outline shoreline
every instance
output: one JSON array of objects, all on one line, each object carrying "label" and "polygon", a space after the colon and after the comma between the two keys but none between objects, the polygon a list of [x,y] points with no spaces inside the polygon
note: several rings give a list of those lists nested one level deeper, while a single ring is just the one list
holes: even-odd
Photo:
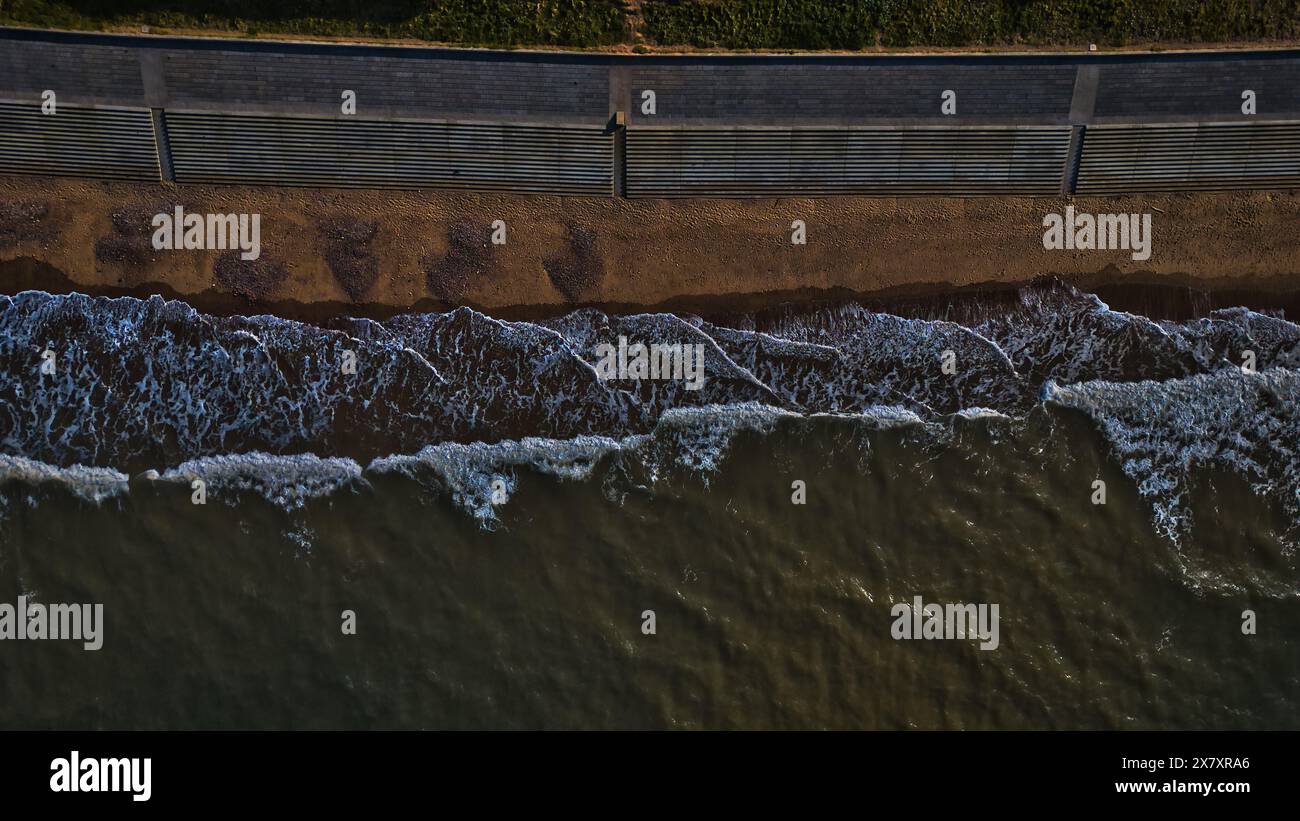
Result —
[{"label": "shoreline", "polygon": [[[1137,277],[1118,280],[1101,272],[1066,280],[1049,275],[1016,282],[988,282],[956,287],[921,284],[865,293],[846,288],[793,290],[705,296],[680,295],[655,303],[619,303],[527,304],[488,307],[465,302],[465,306],[502,321],[539,321],[590,308],[609,315],[672,313],[697,316],[711,322],[790,309],[801,309],[857,303],[877,312],[914,319],[964,322],[1015,302],[1023,290],[1060,282],[1096,296],[1114,310],[1158,320],[1180,321],[1205,317],[1219,309],[1242,307],[1295,320],[1300,314],[1300,277],[1279,277],[1242,282],[1228,278],[1198,280],[1173,276],[1161,279]],[[146,282],[131,286],[81,284],[60,270],[29,257],[0,261],[0,295],[13,296],[24,291],[41,291],[54,295],[82,294],[94,298],[131,298],[144,300],[154,296],[183,302],[206,315],[226,317],[264,315],[316,325],[344,317],[382,321],[405,314],[440,313],[459,307],[429,297],[406,306],[336,301],[255,300],[214,288],[194,293],[182,293],[163,282]]]},{"label": "shoreline", "polygon": [[[1128,286],[1168,286],[1209,292],[1255,294],[1292,312],[1300,285],[1300,190],[1112,197],[890,198],[639,200],[422,191],[274,188],[126,183],[66,178],[0,177],[0,288],[9,293],[26,288],[138,295],[156,291],[225,313],[259,312],[310,319],[341,313],[373,317],[467,305],[497,317],[538,318],[592,305],[624,312],[650,308],[712,314],[763,309],[779,304],[851,300],[892,304],[945,295],[1014,288],[1048,275],[1090,291]],[[221,251],[153,251],[149,217],[178,205],[188,212],[260,212],[262,262],[280,278],[230,282],[214,273]],[[1071,205],[1083,213],[1148,212],[1155,218],[1151,258],[1137,263],[1124,251],[1047,251],[1042,248],[1042,217]],[[507,244],[495,248],[487,242],[493,220],[506,222]],[[807,224],[807,245],[791,245],[790,226],[798,218]]]}]

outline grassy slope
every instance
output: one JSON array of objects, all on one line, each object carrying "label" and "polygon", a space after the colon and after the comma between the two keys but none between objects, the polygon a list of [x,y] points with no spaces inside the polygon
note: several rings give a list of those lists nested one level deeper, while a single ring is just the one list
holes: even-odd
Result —
[{"label": "grassy slope", "polygon": [[865,0],[843,4],[830,0],[716,0],[712,2],[667,2],[643,4],[646,34],[659,42],[736,49],[783,48],[856,49],[876,45],[888,47],[935,46],[1059,45],[1253,41],[1296,39],[1300,34],[1300,3],[1295,0]]},{"label": "grassy slope", "polygon": [[449,0],[442,2],[411,2],[404,0],[296,0],[281,2],[262,0],[0,0],[0,22],[64,29],[93,30],[147,24],[155,28],[252,33],[423,40],[474,45],[511,46],[596,46],[616,44],[626,39],[624,17],[616,0]]},{"label": "grassy slope", "polygon": [[0,23],[87,30],[146,25],[161,29],[358,38],[409,39],[476,45],[511,46],[599,47],[627,43],[731,49],[860,49],[866,47],[941,47],[1025,45],[1076,46],[1092,42],[1104,44],[1289,41],[1300,39],[1300,0],[856,0],[641,0],[638,32],[634,32],[620,0],[294,0],[280,3],[263,0],[0,0]]}]

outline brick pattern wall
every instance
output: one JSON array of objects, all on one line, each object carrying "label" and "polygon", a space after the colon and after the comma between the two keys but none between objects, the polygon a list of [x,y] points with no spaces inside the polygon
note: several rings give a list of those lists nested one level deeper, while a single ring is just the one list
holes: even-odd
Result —
[{"label": "brick pattern wall", "polygon": [[105,46],[88,46],[40,42],[0,41],[0,96],[11,99],[39,101],[41,92],[46,89],[55,90],[58,101],[88,104],[138,106],[143,105],[143,89],[139,65],[134,49]]},{"label": "brick pattern wall", "polygon": [[341,94],[345,88],[357,92],[357,117],[370,113],[418,118],[534,119],[602,123],[608,118],[606,69],[602,66],[568,64],[339,56],[254,54],[213,51],[167,50],[162,57],[170,107],[332,115],[340,114]]},{"label": "brick pattern wall", "polygon": [[1182,63],[1135,63],[1106,65],[1101,68],[1095,113],[1096,118],[1139,118],[1155,123],[1163,117],[1241,118],[1242,90],[1254,90],[1257,96],[1257,117],[1284,118],[1289,115],[1300,118],[1300,61],[1283,59],[1258,59],[1237,61],[1198,61]]},{"label": "brick pattern wall", "polygon": [[[668,124],[703,119],[740,124],[918,119],[945,122],[956,120],[1010,121],[1048,123],[1063,122],[1068,118],[1076,70],[1070,65],[999,65],[977,66],[943,65],[830,65],[754,66],[720,65],[649,66],[632,68],[630,119],[641,124]],[[642,115],[640,103],[643,89],[655,90],[657,113],[653,118]],[[957,114],[947,117],[940,112],[941,95],[944,90],[956,91]]]}]

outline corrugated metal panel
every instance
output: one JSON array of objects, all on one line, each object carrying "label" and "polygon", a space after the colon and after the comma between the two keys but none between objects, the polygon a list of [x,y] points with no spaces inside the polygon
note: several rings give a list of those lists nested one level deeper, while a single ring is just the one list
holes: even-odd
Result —
[{"label": "corrugated metal panel", "polygon": [[1095,125],[1086,128],[1076,190],[1081,194],[1300,187],[1300,122],[1266,122],[1262,123],[1216,123],[1153,125]]},{"label": "corrugated metal panel", "polygon": [[77,107],[59,104],[52,115],[42,114],[40,104],[0,102],[0,172],[18,174],[84,176],[157,182],[159,178],[157,154],[149,108]]},{"label": "corrugated metal panel", "polygon": [[1059,194],[1071,133],[1069,126],[959,127],[717,128],[629,128],[627,134],[627,195],[639,197],[953,194],[958,195]]},{"label": "corrugated metal panel", "polygon": [[342,119],[213,114],[166,111],[166,124],[176,181],[275,185],[418,188],[424,187],[535,193],[610,195],[613,189],[613,137],[601,127],[546,126],[487,123],[347,120]]}]

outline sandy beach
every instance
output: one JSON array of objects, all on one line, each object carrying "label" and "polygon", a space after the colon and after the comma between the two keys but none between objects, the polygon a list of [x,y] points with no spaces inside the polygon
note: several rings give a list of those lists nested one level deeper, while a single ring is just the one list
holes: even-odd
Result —
[{"label": "sandy beach", "polygon": [[[1015,285],[1049,274],[1088,289],[1117,285],[1162,284],[1281,293],[1297,290],[1300,243],[1295,232],[1300,205],[1296,192],[1235,192],[1104,198],[852,198],[727,200],[650,200],[465,194],[445,192],[188,186],[11,177],[0,180],[0,285],[8,292],[23,288],[180,296],[213,309],[300,313],[304,307],[365,315],[466,304],[495,313],[556,313],[586,304],[608,307],[742,308],[831,297],[928,295],[980,285]],[[257,265],[235,265],[232,253],[210,250],[154,251],[150,217],[179,205],[192,212],[261,214],[261,255]],[[1080,213],[1152,213],[1154,239],[1150,260],[1134,261],[1126,251],[1043,250],[1043,217],[1073,204]],[[795,219],[807,224],[807,245],[790,242]],[[491,224],[505,223],[505,245],[490,244]]]}]

